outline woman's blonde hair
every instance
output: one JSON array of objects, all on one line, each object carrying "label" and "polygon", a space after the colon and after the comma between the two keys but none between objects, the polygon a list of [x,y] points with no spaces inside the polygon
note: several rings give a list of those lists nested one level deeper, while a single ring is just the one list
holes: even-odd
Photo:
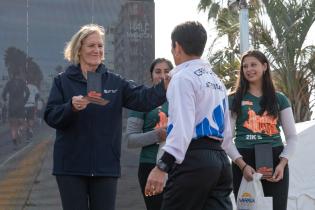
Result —
[{"label": "woman's blonde hair", "polygon": [[[105,31],[103,27],[99,25],[95,24],[89,24],[81,27],[79,31],[73,35],[71,39],[66,45],[64,51],[64,58],[70,62],[74,64],[78,64],[79,62],[79,52],[81,48],[83,40],[88,36],[93,33],[98,33],[102,38],[104,43],[105,35]],[[103,56],[102,60],[104,60],[104,54],[103,52]]]}]

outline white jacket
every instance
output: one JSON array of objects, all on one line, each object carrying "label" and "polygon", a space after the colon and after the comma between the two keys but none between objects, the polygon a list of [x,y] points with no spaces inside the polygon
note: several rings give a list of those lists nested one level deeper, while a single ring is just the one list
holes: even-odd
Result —
[{"label": "white jacket", "polygon": [[167,93],[167,97],[169,104],[169,117],[166,143],[163,150],[176,157],[176,163],[180,164],[184,160],[186,152],[191,141],[206,136],[222,141],[222,147],[229,155],[234,160],[240,156],[235,146],[232,142],[232,134],[230,124],[230,120],[228,104],[228,99],[225,86],[212,70],[209,63],[200,59],[196,59],[185,62],[179,65],[170,72],[172,78],[168,87]]}]

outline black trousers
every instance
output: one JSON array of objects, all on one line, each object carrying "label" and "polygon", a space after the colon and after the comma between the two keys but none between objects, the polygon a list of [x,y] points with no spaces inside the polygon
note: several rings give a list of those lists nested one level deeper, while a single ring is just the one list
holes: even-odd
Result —
[{"label": "black trousers", "polygon": [[117,177],[98,177],[76,176],[62,176],[58,175],[56,178],[61,198],[63,210],[115,210],[115,203],[117,187]]},{"label": "black trousers", "polygon": [[[229,196],[232,191],[232,175],[231,166],[226,154],[221,148],[219,142],[214,141],[217,147],[212,149],[201,146],[200,148],[194,148],[191,143],[186,154],[184,161],[180,165],[176,165],[174,169],[169,173],[169,177],[164,190],[164,194],[162,206],[161,210],[232,210],[232,204]],[[198,140],[197,140],[193,143],[198,144]],[[206,140],[211,141],[211,145],[213,140]]]},{"label": "black trousers", "polygon": [[162,201],[163,197],[163,193],[158,195],[148,197],[144,195],[144,191],[147,180],[148,177],[151,171],[155,166],[155,164],[145,163],[140,163],[139,165],[138,174],[138,178],[142,193],[145,203],[147,210],[160,210],[161,208]]},{"label": "black trousers", "polygon": [[[265,180],[262,180],[262,184],[265,196],[268,197],[273,197],[273,210],[286,210],[287,208],[288,191],[289,185],[289,169],[286,165],[284,172],[283,179],[278,182],[269,182]],[[232,169],[233,171],[233,190],[236,200],[239,189],[243,174],[237,165],[233,163]],[[243,158],[245,162],[255,169],[255,154],[254,149],[238,149]],[[281,147],[273,147],[273,163],[274,169],[278,165],[280,161],[279,156],[283,149],[282,145]]]}]

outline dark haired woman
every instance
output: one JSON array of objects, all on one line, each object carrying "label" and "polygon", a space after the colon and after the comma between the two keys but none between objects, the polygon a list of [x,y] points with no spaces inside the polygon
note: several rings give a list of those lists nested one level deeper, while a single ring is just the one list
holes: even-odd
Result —
[{"label": "dark haired woman", "polygon": [[[273,174],[271,178],[262,179],[262,183],[265,196],[269,197],[273,197],[273,209],[280,210],[287,210],[287,205],[289,178],[288,160],[294,151],[297,139],[294,119],[291,106],[287,97],[281,93],[276,91],[271,78],[270,65],[265,55],[261,52],[256,50],[246,52],[242,57],[240,71],[234,94],[233,92],[229,98],[231,111],[232,131],[235,126],[235,143],[238,150],[242,157],[235,160],[233,166],[233,187],[234,195],[237,196],[242,177],[243,176],[248,180],[252,180],[252,174],[255,173],[255,155],[254,148],[256,144],[271,144],[273,156]],[[280,134],[280,126],[282,126],[287,144],[284,147]]]},{"label": "dark haired woman", "polygon": [[[167,102],[161,106],[149,112],[143,112],[131,111],[128,118],[127,125],[127,139],[129,148],[134,148],[141,147],[140,162],[138,172],[138,178],[146,206],[147,210],[160,210],[162,201],[162,194],[157,195],[150,197],[144,196],[144,190],[147,178],[151,170],[155,167],[156,163],[157,153],[158,153],[159,143],[164,142],[166,137],[166,131],[168,111],[168,106]],[[168,60],[163,58],[158,58],[153,61],[150,68],[151,79],[153,84],[158,84],[173,67],[172,63]]]}]

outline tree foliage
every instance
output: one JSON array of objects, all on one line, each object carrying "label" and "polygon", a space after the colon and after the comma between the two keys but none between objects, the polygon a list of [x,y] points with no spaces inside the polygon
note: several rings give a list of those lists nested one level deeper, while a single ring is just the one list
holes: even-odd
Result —
[{"label": "tree foliage", "polygon": [[41,82],[43,78],[43,75],[41,70],[38,64],[34,61],[32,57],[27,57],[26,53],[19,49],[14,47],[10,47],[6,49],[4,57],[5,62],[5,66],[7,67],[9,78],[11,78],[15,75],[19,75],[20,76],[29,83],[36,85],[39,89]]},{"label": "tree foliage", "polygon": [[[311,109],[314,107],[314,96],[315,82],[315,46],[304,46],[306,36],[315,20],[315,1],[303,0],[249,0],[250,7],[249,14],[251,44],[252,48],[258,49],[265,52],[269,59],[273,70],[273,78],[278,89],[288,96],[291,102],[296,122],[309,120],[312,113]],[[226,52],[231,51],[235,52],[235,57],[239,57],[238,50],[238,45],[239,35],[238,31],[239,25],[237,24],[237,31],[232,30],[234,25],[225,24],[233,21],[232,14],[236,11],[226,6],[226,1],[222,1],[218,0],[214,1],[201,0],[199,6],[199,10],[208,10],[210,13],[210,8],[215,4],[221,5],[216,15],[207,15],[215,20],[217,30],[219,31],[220,36],[226,35],[228,38],[229,45],[224,49],[217,52],[209,58],[210,62],[216,61],[211,64],[218,64],[218,59],[212,59],[216,56],[221,53],[221,62],[226,66],[226,62],[231,62],[232,66],[238,66],[232,63],[238,60],[233,59],[227,60],[234,57]],[[229,72],[221,73],[223,77],[229,74],[235,74],[235,70],[228,68],[218,68],[218,65],[213,65],[219,72],[225,69]],[[233,46],[233,40],[237,41]],[[224,14],[221,19],[220,13]],[[229,20],[220,21],[225,18]]]}]

